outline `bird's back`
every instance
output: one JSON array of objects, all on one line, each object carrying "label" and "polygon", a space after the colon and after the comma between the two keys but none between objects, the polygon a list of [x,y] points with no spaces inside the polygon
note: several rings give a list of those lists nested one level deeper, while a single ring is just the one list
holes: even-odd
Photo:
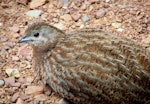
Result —
[{"label": "bird's back", "polygon": [[45,63],[41,68],[43,73],[41,75],[44,83],[46,83],[57,93],[61,96],[77,104],[85,104],[116,103],[120,104],[121,103],[148,103],[150,98],[150,57],[148,52],[142,47],[137,43],[129,40],[122,37],[110,34],[97,29],[83,29],[73,32],[69,33],[58,41],[56,46],[44,56],[42,63]]}]

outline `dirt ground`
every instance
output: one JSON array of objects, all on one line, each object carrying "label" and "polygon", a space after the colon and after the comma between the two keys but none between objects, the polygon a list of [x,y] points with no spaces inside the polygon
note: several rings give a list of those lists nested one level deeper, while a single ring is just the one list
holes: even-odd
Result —
[{"label": "dirt ground", "polygon": [[[49,91],[44,89],[41,83],[36,76],[36,72],[32,68],[32,51],[31,47],[26,44],[18,44],[17,41],[19,36],[23,35],[25,28],[30,24],[34,22],[40,21],[44,21],[48,23],[57,27],[66,32],[71,31],[82,28],[87,27],[101,28],[101,29],[117,35],[120,35],[140,43],[150,52],[150,0],[31,0],[33,1],[27,0],[0,0],[0,104],[57,104],[59,101],[61,99]],[[38,15],[31,13],[33,15],[29,15],[28,12],[33,10],[39,10],[40,12]]]}]

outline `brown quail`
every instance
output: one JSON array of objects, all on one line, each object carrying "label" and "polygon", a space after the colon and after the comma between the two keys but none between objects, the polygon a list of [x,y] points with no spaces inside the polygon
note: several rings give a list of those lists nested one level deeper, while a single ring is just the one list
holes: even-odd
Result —
[{"label": "brown quail", "polygon": [[48,84],[53,90],[56,93],[63,98],[65,98],[75,104],[138,104],[150,104],[150,54],[141,46],[137,43],[119,36],[114,35],[103,31],[99,29],[90,29],[92,28],[83,29],[68,33],[64,34],[61,30],[42,22],[31,24],[27,29],[24,34],[19,40],[18,42],[26,42],[32,45],[33,51],[33,56],[34,66],[44,84]]}]

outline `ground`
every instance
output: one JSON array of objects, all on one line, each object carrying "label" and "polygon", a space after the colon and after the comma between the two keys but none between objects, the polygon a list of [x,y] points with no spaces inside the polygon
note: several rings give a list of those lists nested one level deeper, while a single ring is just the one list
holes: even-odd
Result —
[{"label": "ground", "polygon": [[[44,21],[48,23],[57,27],[66,32],[86,27],[99,28],[110,33],[123,36],[126,38],[133,40],[139,43],[149,51],[150,51],[150,1],[148,0],[31,0],[1,0],[0,3],[0,104],[46,104],[57,104],[59,101],[61,99],[49,91],[44,89],[35,72],[32,68],[32,51],[31,47],[26,44],[18,44],[17,41],[20,36],[23,35],[25,28],[30,24],[34,22],[40,21]],[[35,10],[38,10],[39,14],[34,14]],[[28,13],[31,12],[31,14]]]}]

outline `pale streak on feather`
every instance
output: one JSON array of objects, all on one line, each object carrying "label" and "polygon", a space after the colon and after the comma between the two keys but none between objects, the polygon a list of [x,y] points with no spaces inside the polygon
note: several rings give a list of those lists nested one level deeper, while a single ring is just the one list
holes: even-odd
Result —
[{"label": "pale streak on feather", "polygon": [[65,51],[65,52],[69,52],[75,49],[71,48],[67,48],[66,46],[61,46],[61,49]]},{"label": "pale streak on feather", "polygon": [[67,61],[67,58],[63,58],[61,55],[56,52],[52,50],[51,52],[56,56],[58,62],[62,62]]},{"label": "pale streak on feather", "polygon": [[104,69],[104,67],[103,66],[96,63],[87,62],[79,61],[78,60],[78,64],[87,66],[91,66],[96,68],[103,72],[110,72],[112,70],[110,69]]}]

